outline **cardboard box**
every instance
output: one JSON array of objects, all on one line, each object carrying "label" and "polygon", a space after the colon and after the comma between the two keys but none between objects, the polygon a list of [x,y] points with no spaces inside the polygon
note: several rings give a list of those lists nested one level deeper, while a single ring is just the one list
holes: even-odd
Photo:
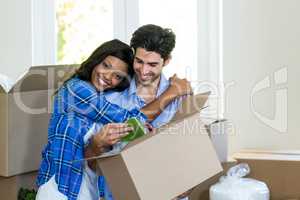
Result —
[{"label": "cardboard box", "polygon": [[216,153],[211,142],[204,124],[200,118],[199,112],[207,100],[208,94],[203,94],[190,97],[184,100],[181,108],[172,121],[164,127],[160,128],[156,134],[147,135],[132,142],[122,151],[114,156],[97,159],[99,168],[106,178],[116,200],[128,199],[133,200],[166,200],[171,199],[195,186],[222,171],[222,169]]},{"label": "cardboard box", "polygon": [[227,170],[231,167],[239,163],[248,163],[250,167],[250,174],[246,178],[253,178],[265,182],[269,188],[271,196],[271,200],[300,200],[300,151],[274,151],[252,150],[242,150],[242,151],[231,156],[238,161],[233,160],[228,162],[222,163],[224,171],[207,180],[199,185],[195,188],[190,196],[190,200],[209,200],[209,188],[213,185],[218,182],[220,177],[226,174]]},{"label": "cardboard box", "polygon": [[54,92],[62,82],[66,74],[70,74],[76,68],[73,66],[41,66],[39,67],[32,67],[12,86],[7,85],[5,80],[0,81],[2,84],[0,87],[0,176],[10,176],[26,172],[37,170],[39,167],[41,156],[41,151],[47,140],[48,123],[51,110],[51,99]]},{"label": "cardboard box", "polygon": [[219,173],[205,181],[200,184],[194,188],[192,192],[189,197],[189,200],[209,200],[209,190],[212,185],[218,182],[221,177],[222,176],[226,175],[227,171],[232,167],[237,164],[237,162],[233,160],[225,162],[222,163],[223,171]]},{"label": "cardboard box", "polygon": [[266,183],[270,191],[271,200],[300,200],[300,151],[272,151],[250,150],[244,150],[240,152],[233,155],[233,157],[239,162],[244,162],[249,164],[250,168],[250,173],[249,177],[262,181]]},{"label": "cardboard box", "polygon": [[33,173],[28,173],[20,175],[9,177],[0,177],[0,189],[1,199],[6,200],[17,200],[18,193],[20,188],[32,189],[36,189],[35,182],[37,173],[35,172],[31,172]]},{"label": "cardboard box", "polygon": [[227,162],[222,164],[224,171],[211,178],[197,186],[193,191],[190,197],[191,200],[209,200],[209,188],[213,185],[218,182],[220,177],[223,175],[225,175],[228,169],[236,164],[241,163],[248,163],[250,167],[250,174],[246,178],[253,178],[257,180],[262,181],[266,183],[270,191],[271,200],[300,200],[300,151],[277,151],[255,150],[242,150],[242,151],[231,156],[238,161],[233,161]]}]

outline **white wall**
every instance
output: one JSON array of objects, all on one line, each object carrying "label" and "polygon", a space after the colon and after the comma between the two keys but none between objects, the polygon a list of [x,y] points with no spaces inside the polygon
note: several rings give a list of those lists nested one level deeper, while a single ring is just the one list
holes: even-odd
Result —
[{"label": "white wall", "polygon": [[32,54],[31,33],[31,0],[18,1],[20,0],[2,0],[0,8],[0,23],[1,27],[0,36],[0,73],[8,76],[14,79],[19,75],[27,68],[31,65]]},{"label": "white wall", "polygon": [[[299,89],[300,81],[299,77],[300,73],[300,28],[299,23],[300,15],[299,10],[300,4],[300,0],[224,0],[224,35],[223,39],[224,43],[224,80],[227,84],[231,82],[234,84],[226,89],[225,116],[232,120],[235,130],[234,134],[230,136],[230,152],[234,152],[242,148],[279,149],[300,149],[300,125],[299,120],[300,106],[300,93]],[[253,98],[253,108],[251,105],[251,95]]]},{"label": "white wall", "polygon": [[14,80],[24,73],[23,72],[33,65],[55,64],[55,19],[54,1],[26,0],[22,1],[14,0],[2,0],[0,8],[0,22],[1,26],[0,37],[0,74],[7,76]]}]

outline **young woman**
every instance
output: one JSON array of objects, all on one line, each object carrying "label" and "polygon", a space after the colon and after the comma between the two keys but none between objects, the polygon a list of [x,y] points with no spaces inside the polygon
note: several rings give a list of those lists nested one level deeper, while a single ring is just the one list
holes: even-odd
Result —
[{"label": "young woman", "polygon": [[[42,161],[37,180],[37,184],[39,188],[36,200],[55,200],[66,199],[70,200],[83,199],[92,199],[98,194],[92,194],[93,190],[89,190],[92,186],[93,175],[88,166],[76,161],[81,160],[87,155],[99,155],[112,145],[118,142],[133,129],[125,123],[121,123],[132,117],[136,117],[143,123],[153,119],[175,98],[186,94],[190,91],[190,84],[186,81],[173,77],[171,86],[155,101],[149,104],[140,110],[136,109],[129,111],[107,101],[104,96],[104,92],[110,90],[121,91],[128,87],[130,79],[133,74],[132,64],[133,62],[133,54],[131,48],[126,44],[118,40],[113,40],[105,43],[98,47],[86,61],[82,63],[79,69],[70,79],[65,82],[55,95],[53,111],[49,124],[48,133],[48,142],[42,153]],[[87,140],[86,134],[95,122],[105,125],[99,133]]]}]

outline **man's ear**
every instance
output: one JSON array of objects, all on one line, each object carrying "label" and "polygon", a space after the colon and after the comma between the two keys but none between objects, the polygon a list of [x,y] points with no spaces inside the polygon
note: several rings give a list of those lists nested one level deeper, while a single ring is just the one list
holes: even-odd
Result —
[{"label": "man's ear", "polygon": [[172,57],[171,56],[171,55],[165,60],[164,61],[163,67],[164,66],[168,65]]}]

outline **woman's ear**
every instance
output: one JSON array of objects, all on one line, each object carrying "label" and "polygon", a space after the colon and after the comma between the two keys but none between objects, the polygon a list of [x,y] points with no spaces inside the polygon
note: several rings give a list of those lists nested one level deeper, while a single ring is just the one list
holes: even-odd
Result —
[{"label": "woman's ear", "polygon": [[163,67],[164,66],[168,65],[172,57],[171,56],[171,55],[165,60],[164,61]]}]

